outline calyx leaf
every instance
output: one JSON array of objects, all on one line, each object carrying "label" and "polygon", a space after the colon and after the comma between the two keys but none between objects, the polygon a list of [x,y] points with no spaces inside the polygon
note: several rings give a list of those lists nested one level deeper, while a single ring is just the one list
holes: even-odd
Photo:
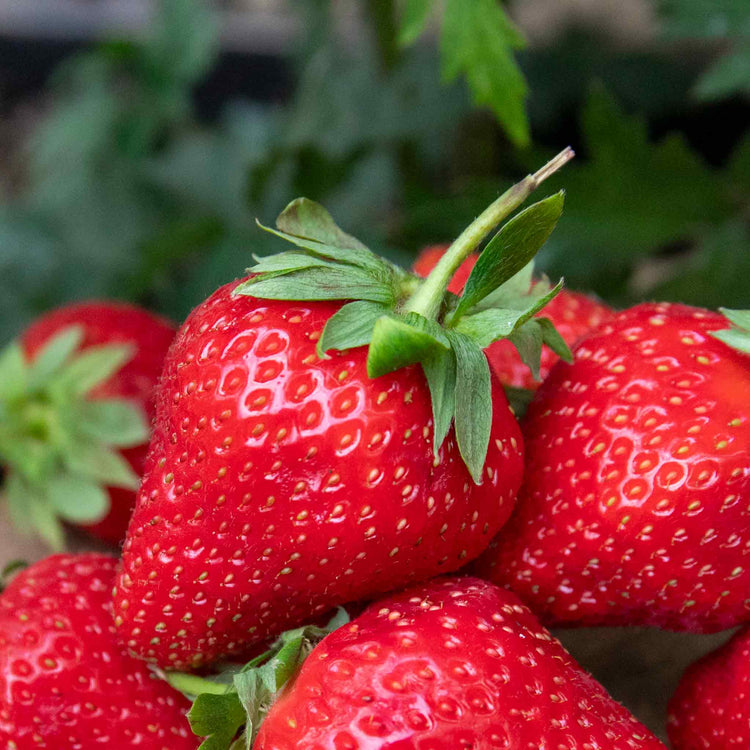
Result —
[{"label": "calyx leaf", "polygon": [[107,487],[137,488],[139,478],[116,449],[141,444],[148,439],[148,425],[139,405],[123,399],[92,397],[92,392],[112,377],[134,354],[134,348],[127,344],[101,345],[78,351],[85,335],[81,326],[74,325],[57,332],[28,362],[19,343],[11,343],[0,355],[0,463],[5,471],[5,494],[14,524],[26,533],[37,532],[53,549],[61,549],[65,540],[60,519],[75,523],[90,523],[101,519],[108,511],[110,502]]},{"label": "calyx leaf", "polygon": [[228,750],[235,747],[251,747],[263,720],[285,684],[295,676],[309,654],[324,637],[349,621],[346,611],[340,608],[325,627],[306,626],[285,632],[266,651],[241,667],[231,665],[225,672],[206,678],[179,672],[164,673],[154,670],[175,688],[194,701],[187,718],[195,735],[206,738],[198,750]]},{"label": "calyx leaf", "polygon": [[731,324],[730,328],[717,331],[711,333],[712,336],[722,341],[734,349],[745,354],[750,354],[750,310],[733,310],[725,308],[720,308],[720,311]]}]

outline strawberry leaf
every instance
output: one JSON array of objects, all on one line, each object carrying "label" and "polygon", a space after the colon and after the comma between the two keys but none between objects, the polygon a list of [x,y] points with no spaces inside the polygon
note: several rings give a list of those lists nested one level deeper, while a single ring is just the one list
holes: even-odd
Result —
[{"label": "strawberry leaf", "polygon": [[491,379],[489,365],[481,348],[467,336],[449,329],[447,333],[455,356],[456,364],[455,409],[455,430],[459,450],[475,482],[480,483],[489,441],[492,422],[492,412]]},{"label": "strawberry leaf", "polygon": [[134,347],[127,344],[109,344],[100,346],[90,347],[76,357],[59,372],[49,385],[50,389],[62,400],[66,400],[70,396],[83,396],[88,394],[96,387],[109,379],[125,365],[135,354]]},{"label": "strawberry leaf", "polygon": [[506,223],[495,235],[481,254],[467,282],[454,315],[455,320],[522,270],[532,259],[549,237],[561,215],[564,201],[564,192],[560,192],[531,206]]},{"label": "strawberry leaf", "polygon": [[345,305],[327,321],[317,345],[317,352],[319,357],[324,358],[330,349],[344,350],[368,344],[370,343],[375,322],[381,317],[387,314],[389,309],[382,305],[366,301],[356,301]]},{"label": "strawberry leaf", "polygon": [[22,350],[18,343],[13,342],[0,352],[0,400],[8,402],[22,396],[26,389],[26,367]]},{"label": "strawberry leaf", "polygon": [[89,523],[101,520],[108,512],[110,503],[108,493],[96,482],[82,477],[69,474],[62,474],[48,480],[43,487],[44,493],[49,502],[52,509],[62,518],[73,523]]},{"label": "strawberry leaf", "polygon": [[83,401],[76,405],[74,415],[76,431],[85,438],[89,438],[111,446],[126,448],[142,444],[148,439],[149,427],[145,416],[137,406],[124,399],[106,399],[108,400]]},{"label": "strawberry leaf", "polygon": [[509,386],[504,386],[506,396],[515,416],[519,420],[523,418],[535,394],[534,390]]},{"label": "strawberry leaf", "polygon": [[541,351],[544,340],[543,330],[541,324],[535,318],[528,321],[525,325],[515,330],[508,338],[516,348],[522,360],[530,369],[535,380],[539,380],[539,372]]},{"label": "strawberry leaf", "polygon": [[71,326],[59,332],[47,342],[35,357],[28,369],[28,390],[36,390],[41,387],[64,366],[68,363],[70,359],[83,341],[84,333],[80,326]]},{"label": "strawberry leaf", "polygon": [[138,489],[140,479],[129,464],[119,452],[108,448],[101,444],[79,442],[63,454],[63,460],[66,466],[71,473],[81,478],[91,480],[109,487],[118,487],[134,491]]},{"label": "strawberry leaf", "polygon": [[712,336],[722,341],[734,349],[746,354],[750,354],[750,310],[732,310],[721,307],[720,311],[730,322],[733,325],[727,329],[711,332]]},{"label": "strawberry leaf", "polygon": [[431,394],[434,426],[433,433],[433,452],[436,456],[452,424],[455,411],[456,359],[453,351],[436,349],[433,354],[422,361],[422,366]]},{"label": "strawberry leaf", "polygon": [[310,254],[300,253],[289,251],[258,258],[256,264],[250,267],[248,271],[254,274],[267,273],[289,272],[316,267],[336,267],[336,263]]},{"label": "strawberry leaf", "polygon": [[543,343],[549,347],[553,352],[566,362],[573,363],[573,355],[568,345],[548,318],[538,318],[536,319],[542,330]]},{"label": "strawberry leaf", "polygon": [[246,712],[236,692],[226,692],[222,694],[204,693],[196,698],[188,714],[188,718],[192,731],[198,736],[207,738],[200,744],[200,750],[226,750],[246,720]]}]

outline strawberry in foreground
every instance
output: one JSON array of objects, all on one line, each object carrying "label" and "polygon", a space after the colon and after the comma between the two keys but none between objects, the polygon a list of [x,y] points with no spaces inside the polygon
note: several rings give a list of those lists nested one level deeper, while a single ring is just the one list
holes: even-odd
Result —
[{"label": "strawberry in foreground", "polygon": [[114,640],[110,596],[116,561],[108,556],[96,554],[50,556],[19,573],[0,596],[0,745],[8,750],[49,749],[85,750],[107,746],[114,748],[136,747],[145,750],[188,750],[200,744],[190,730],[185,714],[189,705],[182,695],[154,677],[144,664],[127,655]]},{"label": "strawberry in foreground", "polygon": [[[474,578],[440,578],[371,605],[362,615],[328,635],[307,655],[311,644],[301,642],[305,634],[319,639],[325,634],[314,629],[286,634],[266,656],[268,661],[234,673],[230,686],[175,673],[168,676],[174,686],[199,696],[189,714],[193,728],[207,735],[206,749],[243,748],[255,738],[254,750],[360,750],[429,748],[433,750],[488,749],[586,748],[590,750],[644,750],[664,747],[577,664],[514,594]],[[231,743],[243,723],[245,736]]]},{"label": "strawberry in foreground", "polygon": [[574,364],[559,363],[538,391],[523,423],[527,450],[525,481],[514,516],[473,570],[513,589],[549,625],[647,625],[700,632],[718,631],[750,620],[750,365],[750,313],[726,310],[725,315],[675,304],[641,304],[618,314],[576,346]]},{"label": "strawberry in foreground", "polygon": [[[588,295],[564,289],[536,315],[549,319],[565,342],[571,347],[586,334],[607,320],[614,313],[610,308]],[[536,390],[542,380],[546,378],[552,367],[559,359],[559,355],[547,346],[543,346],[538,371],[534,373],[522,359],[511,341],[501,340],[493,343],[485,350],[488,360],[493,371],[503,385],[515,389]],[[427,276],[448,248],[444,245],[429,246],[421,251],[412,268],[419,276]],[[448,289],[459,295],[477,260],[477,254],[467,258],[456,273]],[[533,284],[530,266],[527,271],[529,287]]]},{"label": "strawberry in foreground", "polygon": [[510,514],[522,473],[522,438],[499,383],[492,378],[482,347],[495,337],[523,330],[557,342],[556,333],[531,318],[557,289],[512,308],[483,304],[488,296],[526,265],[553,229],[562,208],[561,193],[532,206],[509,221],[490,242],[460,298],[444,291],[460,261],[549,174],[572,156],[567,151],[540,172],[512,188],[469,227],[424,283],[380,258],[337,227],[322,207],[300,198],[277,219],[278,234],[300,249],[261,259],[249,279],[224,286],[192,313],[178,335],[166,363],[157,398],[157,416],[145,476],[126,540],[115,595],[115,615],[120,637],[135,654],[168,668],[196,667],[225,655],[244,653],[248,647],[349,601],[362,599],[455,569],[479,555]]},{"label": "strawberry in foreground", "polygon": [[0,353],[0,465],[6,472],[5,491],[14,523],[21,529],[37,531],[54,549],[63,547],[61,520],[81,526],[102,540],[115,544],[123,540],[144,463],[153,411],[153,392],[175,330],[167,322],[137,307],[113,302],[90,302],[60,308],[38,319],[17,341]]},{"label": "strawberry in foreground", "polygon": [[670,740],[675,750],[739,750],[750,745],[750,652],[750,629],[745,629],[734,636],[727,644],[699,660],[687,669],[676,692],[670,702],[667,728]]}]

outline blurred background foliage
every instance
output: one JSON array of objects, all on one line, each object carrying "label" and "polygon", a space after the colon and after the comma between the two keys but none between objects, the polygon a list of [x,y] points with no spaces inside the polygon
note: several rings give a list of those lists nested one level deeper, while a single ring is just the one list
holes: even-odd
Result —
[{"label": "blurred background foliage", "polygon": [[744,0],[642,0],[638,6],[646,21],[624,33],[628,2],[603,2],[597,12],[561,14],[562,2],[499,3],[494,0],[364,0],[360,2],[289,0],[284,11],[294,22],[293,41],[266,55],[264,64],[222,46],[221,13],[198,0],[158,0],[143,35],[73,47],[31,98],[0,102],[3,111],[0,182],[0,342],[10,339],[35,313],[69,300],[109,296],[143,303],[178,321],[217,286],[242,274],[252,255],[280,250],[277,242],[255,228],[255,217],[269,223],[290,199],[302,194],[325,204],[342,226],[378,250],[407,265],[424,244],[449,240],[504,188],[570,142],[580,156],[544,189],[547,194],[564,185],[568,193],[565,215],[540,257],[541,269],[621,306],[646,298],[671,299],[708,306],[750,306],[750,107],[750,3]]}]

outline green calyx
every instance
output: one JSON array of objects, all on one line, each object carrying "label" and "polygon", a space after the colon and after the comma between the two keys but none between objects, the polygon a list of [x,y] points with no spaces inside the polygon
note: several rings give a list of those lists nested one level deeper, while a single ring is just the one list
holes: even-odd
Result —
[{"label": "green calyx", "polygon": [[744,354],[750,354],[750,310],[732,310],[720,307],[720,311],[729,322],[731,324],[729,328],[717,331],[711,333],[711,335],[725,343],[732,348]]},{"label": "green calyx", "polygon": [[188,716],[191,728],[196,736],[205,738],[198,750],[250,750],[263,720],[285,685],[292,680],[314,647],[327,635],[348,622],[349,618],[345,610],[340,609],[325,627],[307,626],[285,632],[263,653],[241,667],[229,667],[217,675],[205,677],[184,673],[155,671],[172,686],[194,701]]},{"label": "green calyx", "polygon": [[260,259],[248,271],[254,275],[235,289],[235,294],[278,300],[348,300],[329,320],[318,342],[318,356],[326,358],[328,352],[368,345],[367,372],[373,379],[412,364],[421,364],[430,390],[433,409],[435,455],[453,424],[460,453],[476,484],[481,482],[492,422],[491,374],[483,349],[496,340],[508,338],[537,378],[542,345],[546,344],[564,359],[570,360],[570,350],[548,319],[534,317],[561,289],[562,282],[552,287],[545,281],[532,283],[533,258],[551,234],[563,210],[563,191],[535,203],[511,218],[487,241],[460,297],[447,291],[450,280],[465,259],[476,251],[494,229],[518,209],[541,183],[574,156],[568,148],[533,175],[528,176],[501,195],[452,244],[425,280],[375,255],[359,241],[339,229],[324,207],[303,198],[292,201],[277,219],[276,229],[259,226],[296,246],[295,250]]},{"label": "green calyx", "polygon": [[18,342],[11,343],[0,354],[0,463],[5,473],[4,492],[14,524],[23,531],[37,533],[55,549],[62,549],[64,539],[61,520],[76,523],[93,523],[105,516],[110,508],[106,487],[137,489],[139,479],[117,450],[145,443],[148,437],[148,425],[139,408],[125,399],[90,399],[91,392],[120,369],[133,355],[132,347],[120,344],[89,347],[82,352],[77,351],[83,339],[83,330],[76,325],[63,330],[47,342],[31,362],[27,361]]}]

